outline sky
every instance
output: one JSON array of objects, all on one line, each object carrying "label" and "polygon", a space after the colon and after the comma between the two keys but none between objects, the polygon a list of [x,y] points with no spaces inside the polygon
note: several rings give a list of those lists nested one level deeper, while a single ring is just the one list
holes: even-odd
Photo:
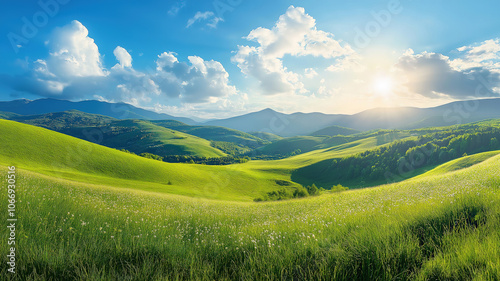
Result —
[{"label": "sky", "polygon": [[375,107],[397,107],[401,106],[432,107],[452,101],[500,96],[500,3],[496,1],[413,1],[409,0],[311,1],[213,0],[111,1],[43,0],[35,1],[22,0],[0,2],[0,100],[53,98],[77,101],[90,99],[114,102],[125,102],[140,107],[177,116],[205,118],[223,118],[269,108],[282,112],[315,112],[351,114]]}]

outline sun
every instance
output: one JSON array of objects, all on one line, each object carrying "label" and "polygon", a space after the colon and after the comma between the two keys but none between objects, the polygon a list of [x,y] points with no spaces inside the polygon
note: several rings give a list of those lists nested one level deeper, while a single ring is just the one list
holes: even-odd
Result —
[{"label": "sun", "polygon": [[375,93],[385,96],[391,94],[393,89],[393,81],[391,77],[387,76],[376,76],[373,81],[373,89]]}]

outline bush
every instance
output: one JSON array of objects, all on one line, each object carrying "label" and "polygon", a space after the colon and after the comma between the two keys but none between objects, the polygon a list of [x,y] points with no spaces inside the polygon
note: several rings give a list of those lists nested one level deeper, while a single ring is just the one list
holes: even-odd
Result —
[{"label": "bush", "polygon": [[339,192],[344,191],[350,189],[347,187],[345,187],[340,184],[332,186],[332,189],[331,187],[330,192]]},{"label": "bush", "polygon": [[301,198],[309,196],[309,194],[306,188],[305,188],[301,186],[299,188],[298,186],[294,192],[293,197],[296,198]]},{"label": "bush", "polygon": [[307,191],[310,196],[316,196],[320,194],[320,190],[317,188],[315,184],[311,184],[313,185],[311,186],[306,187]]}]

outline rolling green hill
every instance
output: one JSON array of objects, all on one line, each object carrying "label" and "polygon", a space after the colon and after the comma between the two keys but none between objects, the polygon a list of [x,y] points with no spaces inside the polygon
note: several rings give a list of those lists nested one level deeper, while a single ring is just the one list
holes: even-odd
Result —
[{"label": "rolling green hill", "polygon": [[[146,152],[161,156],[174,155],[186,155],[208,157],[217,157],[226,155],[223,152],[211,146],[210,141],[181,132],[155,125],[148,121],[138,120],[117,120],[102,126],[75,128],[61,130],[61,132],[78,138],[92,140],[102,145],[118,149],[125,149],[138,154]],[[88,132],[96,132],[101,138],[92,138],[93,134]]]},{"label": "rolling green hill", "polygon": [[[53,176],[79,181],[98,184],[105,184],[120,187],[200,197],[249,201],[264,193],[280,188],[275,180],[288,180],[286,176],[249,170],[243,170],[233,169],[234,165],[226,166],[215,166],[166,163],[141,157],[98,145],[79,139],[49,130],[12,121],[0,120],[0,142],[2,146],[0,153],[0,163],[7,165],[15,165],[22,168]],[[154,129],[169,130],[144,122]],[[119,121],[123,122],[142,122],[144,121]]]},{"label": "rolling green hill", "polygon": [[391,142],[395,140],[410,136],[413,134],[417,135],[422,133],[417,133],[408,131],[386,130],[380,130],[378,131],[372,131],[360,133],[348,136],[337,135],[335,136],[303,136],[284,138],[256,150],[254,151],[257,155],[261,154],[266,155],[282,155],[286,156],[309,152],[316,150],[331,148],[343,144],[354,142],[356,141],[374,137],[377,142],[376,146]]},{"label": "rolling green hill", "polygon": [[[148,121],[140,120],[121,120],[101,115],[85,113],[79,111],[74,110],[62,112],[51,113],[29,116],[16,116],[11,118],[12,120],[46,128],[106,146],[118,149],[125,149],[137,154],[144,153],[152,153],[160,156],[175,155],[184,155],[206,157],[216,157],[225,156],[225,153],[218,149],[213,147],[210,142],[204,139],[181,132],[155,125]],[[172,120],[171,122],[180,122]]]},{"label": "rolling green hill", "polygon": [[415,179],[418,178],[439,175],[459,170],[464,169],[483,162],[484,161],[499,154],[500,154],[500,151],[492,151],[480,153],[473,155],[468,156],[453,160],[439,166],[421,175],[414,177]]},{"label": "rolling green hill", "polygon": [[[114,187],[117,182],[93,184],[85,181],[81,183],[60,179],[17,168],[18,194],[23,199],[18,202],[19,230],[17,240],[17,275],[23,280],[171,280],[180,279],[213,280],[217,279],[236,280],[460,280],[496,280],[500,278],[500,207],[499,185],[500,157],[495,156],[471,167],[375,188],[330,194],[308,199],[263,203],[231,202],[190,198]],[[24,137],[30,136],[26,130],[43,137],[36,145],[45,148],[42,144],[56,142],[71,145],[75,139],[38,128],[0,121],[2,143],[8,140],[3,133],[14,133],[4,128],[16,129]],[[98,163],[101,155],[114,161],[120,157],[103,148],[90,156]],[[146,161],[170,168],[174,166],[130,156],[120,166],[140,159],[146,170],[152,168]],[[28,161],[28,152],[16,158],[2,150],[2,162]],[[23,142],[7,147],[18,155],[23,149]],[[0,200],[7,202],[7,192],[1,192]],[[0,219],[7,221],[7,212],[0,212]],[[0,269],[2,276],[8,275],[5,266]],[[7,248],[5,239],[0,241],[0,247]],[[49,160],[62,161],[65,157],[59,156]],[[5,174],[7,169],[1,166],[0,173]],[[9,235],[4,227],[1,235]],[[53,151],[63,151],[59,145]]]},{"label": "rolling green hill", "polygon": [[233,129],[216,126],[191,126],[178,121],[168,120],[161,120],[157,121],[151,121],[153,124],[179,131],[205,139],[214,141],[231,142],[243,148],[257,148],[269,143],[269,141],[260,138],[256,136]]},{"label": "rolling green hill", "polygon": [[493,121],[488,121],[449,127],[433,128],[409,131],[413,135],[420,132],[420,136],[413,136],[403,140],[393,142],[385,146],[380,146],[354,155],[325,159],[293,171],[291,179],[304,185],[313,183],[319,186],[330,186],[340,184],[352,187],[361,187],[374,186],[389,181],[400,181],[426,172],[438,165],[460,157],[481,152],[500,149],[500,127],[493,125]]},{"label": "rolling green hill", "polygon": [[[69,111],[26,116],[7,114],[3,118],[43,127],[87,140],[92,140],[85,132],[97,130],[103,132],[100,144],[119,149],[126,149],[136,153],[148,152],[162,156],[173,155],[187,155],[205,157],[215,157],[233,153],[242,154],[251,150],[269,143],[269,141],[263,140],[255,136],[235,130],[216,126],[191,126],[179,121],[171,120],[134,121],[121,120],[101,115],[86,113],[75,110]],[[117,138],[109,139],[113,137],[108,134],[112,130],[114,135],[127,132],[123,139]],[[154,129],[155,133],[151,134],[151,126],[147,122],[169,130],[163,130],[159,128]],[[144,140],[133,146],[128,145],[135,140],[130,137]],[[178,139],[167,134],[180,131]],[[187,140],[182,143],[175,141],[182,138]],[[204,140],[215,141],[215,143],[208,143],[211,149]],[[162,148],[158,142],[164,143]],[[200,149],[195,149],[197,144]]]}]

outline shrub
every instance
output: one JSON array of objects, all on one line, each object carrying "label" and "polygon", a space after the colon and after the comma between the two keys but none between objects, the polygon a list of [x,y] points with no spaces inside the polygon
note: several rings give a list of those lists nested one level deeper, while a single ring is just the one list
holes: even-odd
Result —
[{"label": "shrub", "polygon": [[344,191],[350,189],[347,187],[345,187],[340,184],[332,186],[332,189],[331,187],[330,192],[339,192]]}]

